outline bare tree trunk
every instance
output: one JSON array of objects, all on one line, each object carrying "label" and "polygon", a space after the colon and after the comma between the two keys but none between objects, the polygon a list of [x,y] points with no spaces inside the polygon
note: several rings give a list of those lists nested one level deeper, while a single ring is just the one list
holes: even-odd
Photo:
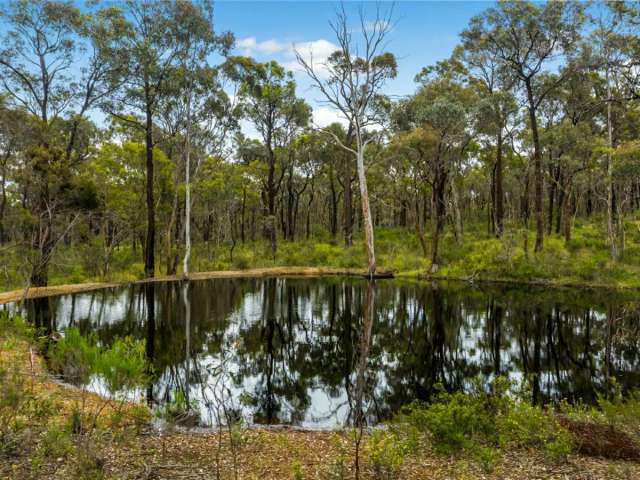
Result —
[{"label": "bare tree trunk", "polygon": [[2,166],[2,172],[1,170],[2,177],[0,187],[0,244],[2,244],[6,241],[6,237],[4,225],[4,221],[7,201],[6,187],[7,165],[10,154],[11,153],[7,152],[3,161]]},{"label": "bare tree trunk", "polygon": [[438,172],[433,185],[432,201],[434,212],[434,224],[432,244],[430,273],[436,273],[439,267],[439,244],[440,236],[443,230],[446,213],[445,195],[446,177],[443,172]]},{"label": "bare tree trunk", "polygon": [[243,193],[241,209],[241,241],[244,246],[245,243],[245,229],[246,207],[246,200],[247,196],[246,187],[243,187]]},{"label": "bare tree trunk", "polygon": [[308,240],[310,237],[311,229],[310,224],[311,208],[314,200],[315,194],[313,183],[312,183],[310,192],[309,196],[309,200],[307,205],[306,224],[306,239]]},{"label": "bare tree trunk", "polygon": [[183,276],[186,278],[189,274],[189,262],[191,254],[191,181],[190,177],[191,161],[190,151],[191,141],[190,133],[191,121],[191,93],[190,91],[187,100],[187,123],[185,135],[185,226],[185,253],[183,261]]},{"label": "bare tree trunk", "polygon": [[155,237],[156,233],[155,222],[154,180],[153,138],[153,130],[152,113],[149,95],[151,87],[147,83],[145,86],[145,93],[147,97],[145,133],[146,167],[146,195],[147,217],[147,230],[145,244],[145,273],[146,277],[150,278],[155,276]]},{"label": "bare tree trunk", "polygon": [[460,210],[459,205],[459,200],[457,187],[455,183],[455,178],[452,178],[450,184],[451,182],[451,188],[452,200],[454,219],[454,232],[456,241],[458,244],[462,243],[463,228],[462,223],[462,219]]},{"label": "bare tree trunk", "polygon": [[495,233],[497,237],[502,237],[504,230],[504,203],[503,180],[503,167],[502,156],[503,144],[502,129],[500,129],[497,138],[496,154],[495,177]]},{"label": "bare tree trunk", "polygon": [[353,243],[353,204],[352,181],[351,169],[348,160],[345,164],[344,191],[344,210],[343,214],[344,216],[343,223],[344,225],[345,247],[351,247]]},{"label": "bare tree trunk", "polygon": [[558,234],[561,232],[562,220],[564,215],[562,206],[565,200],[565,186],[564,176],[561,170],[557,178],[559,187],[558,190],[558,206],[556,220],[555,232]]},{"label": "bare tree trunk", "polygon": [[564,189],[563,205],[561,207],[563,213],[562,214],[563,235],[564,235],[565,242],[569,242],[571,239],[572,215],[572,180],[570,177],[566,182]]},{"label": "bare tree trunk", "polygon": [[530,199],[530,189],[529,170],[528,166],[525,173],[524,186],[524,191],[521,197],[521,210],[522,222],[524,230],[524,240],[523,247],[525,259],[529,260],[529,237]]},{"label": "bare tree trunk", "polygon": [[[551,236],[553,226],[554,203],[556,198],[558,177],[557,174],[557,169],[550,165],[549,168],[549,174],[552,180],[549,187],[549,197],[547,221],[547,234]],[[559,201],[557,208],[558,212],[562,209],[562,205]]]},{"label": "bare tree trunk", "polygon": [[371,277],[375,274],[376,268],[376,263],[374,247],[374,235],[369,200],[366,177],[364,169],[364,146],[360,137],[360,132],[357,132],[358,137],[357,164],[357,171],[359,180],[362,209],[363,226],[366,244],[368,260],[368,276]]},{"label": "bare tree trunk", "polygon": [[425,257],[426,259],[428,256],[428,249],[423,229],[421,224],[419,220],[417,219],[415,223],[416,232],[421,245],[422,250]]},{"label": "bare tree trunk", "polygon": [[613,131],[611,109],[611,90],[608,67],[606,72],[607,94],[607,138],[609,150],[607,153],[606,172],[607,217],[607,228],[608,238],[610,245],[611,258],[615,261],[619,260],[618,242],[616,233],[615,222],[614,190],[613,185],[613,167],[611,151],[613,147]]},{"label": "bare tree trunk", "polygon": [[[47,179],[43,178],[40,186],[39,199],[39,221],[37,239],[37,245],[39,252],[38,257],[32,267],[30,282],[30,286],[39,287],[48,286],[48,269],[53,249],[53,240],[51,230],[53,226],[49,204]],[[47,175],[44,172],[43,177]]]},{"label": "bare tree trunk", "polygon": [[334,176],[334,171],[332,165],[329,172],[331,208],[330,217],[330,230],[332,238],[336,237],[338,230],[338,196],[336,190]]},{"label": "bare tree trunk", "polygon": [[176,273],[176,269],[173,253],[172,237],[174,234],[174,227],[176,222],[176,218],[179,206],[179,191],[178,187],[180,174],[178,166],[176,164],[175,180],[174,178],[175,190],[172,204],[172,208],[170,217],[166,232],[166,271],[167,275],[173,275]]},{"label": "bare tree trunk", "polygon": [[537,121],[536,109],[533,94],[532,86],[530,80],[525,82],[529,106],[528,110],[530,119],[532,135],[534,147],[534,187],[535,189],[534,202],[536,221],[536,238],[534,250],[536,252],[542,251],[544,239],[544,223],[543,200],[543,181],[542,158]]}]

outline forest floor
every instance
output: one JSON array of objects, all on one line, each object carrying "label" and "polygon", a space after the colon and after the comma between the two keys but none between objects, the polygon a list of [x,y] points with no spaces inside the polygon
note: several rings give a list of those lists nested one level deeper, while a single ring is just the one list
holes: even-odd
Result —
[{"label": "forest floor", "polygon": [[[121,404],[58,382],[48,373],[37,345],[5,326],[0,336],[0,479],[133,479],[244,479],[248,480],[305,479],[335,480],[353,478],[355,450],[352,431],[307,431],[291,429],[247,428],[226,432],[167,429],[163,432],[151,426],[152,415],[145,405],[129,403]],[[361,450],[360,478],[369,480],[412,479],[560,479],[590,480],[603,479],[627,480],[640,478],[640,462],[616,460],[573,454],[561,461],[551,461],[538,449],[505,449],[489,468],[464,454],[444,455],[435,451],[432,442],[424,440],[400,461],[376,462],[365,432]],[[80,409],[82,417],[96,419],[81,435],[74,434],[74,419]]]},{"label": "forest floor", "polygon": [[[640,219],[630,218],[626,221],[625,247],[622,259],[611,261],[603,219],[576,220],[571,240],[567,241],[557,234],[546,236],[543,252],[533,253],[534,233],[529,231],[529,253],[524,252],[524,230],[508,227],[502,240],[489,235],[483,225],[468,225],[460,242],[448,231],[442,241],[442,252],[438,270],[434,275],[429,275],[430,259],[425,256],[416,233],[412,229],[376,228],[376,257],[379,271],[392,272],[398,277],[447,279],[606,288],[640,288]],[[361,274],[366,263],[366,254],[363,239],[356,236],[352,247],[346,248],[339,237],[334,239],[320,234],[313,238],[279,242],[275,255],[265,241],[230,244],[194,244],[191,264],[192,278],[212,278],[224,275],[251,276],[293,274],[346,274]],[[50,269],[50,286],[62,286],[62,291],[39,291],[32,288],[30,295],[71,292],[69,284],[89,284],[78,287],[83,290],[99,288],[105,284],[140,281],[145,277],[141,251],[123,245],[106,257],[98,238],[84,244],[68,247],[60,245],[54,255]],[[28,276],[29,262],[24,261],[30,253],[8,246],[0,250],[0,292],[22,288]],[[179,279],[183,276],[166,276],[166,258],[159,255],[156,280]],[[15,300],[22,297],[22,293],[13,292],[0,298]]]}]

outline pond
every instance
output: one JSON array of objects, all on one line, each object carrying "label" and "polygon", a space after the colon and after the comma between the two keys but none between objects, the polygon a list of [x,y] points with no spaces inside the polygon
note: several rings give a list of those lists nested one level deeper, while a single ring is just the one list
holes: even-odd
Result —
[{"label": "pond", "polygon": [[361,279],[332,277],[317,278],[283,277],[275,278],[243,278],[139,284],[30,301],[24,308],[31,321],[57,331],[75,325],[85,334],[94,331],[100,341],[109,344],[115,337],[128,335],[147,340],[147,354],[153,366],[153,382],[136,393],[159,405],[181,396],[196,404],[201,423],[211,425],[222,408],[241,416],[250,424],[284,424],[315,428],[332,427],[351,423],[358,411],[371,425],[384,420],[414,399],[428,400],[440,386],[450,391],[470,389],[478,382],[486,387],[497,374],[528,385],[528,397],[536,403],[579,400],[592,404],[599,394],[615,386],[625,391],[640,385],[640,302],[633,295],[599,291],[486,285],[436,284],[415,281],[381,280],[373,284]]}]

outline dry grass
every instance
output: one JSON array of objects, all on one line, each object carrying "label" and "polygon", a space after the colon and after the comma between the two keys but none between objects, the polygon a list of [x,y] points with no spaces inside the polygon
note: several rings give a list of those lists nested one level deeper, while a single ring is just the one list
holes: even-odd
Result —
[{"label": "dry grass", "polygon": [[[104,460],[105,478],[132,479],[235,479],[244,479],[274,480],[293,478],[293,465],[297,463],[305,479],[330,479],[330,473],[342,458],[348,478],[353,478],[352,464],[353,446],[347,433],[334,431],[303,431],[292,429],[245,429],[236,448],[232,448],[227,433],[205,432],[176,432],[164,435],[153,430],[146,433],[129,436],[126,440],[105,442],[101,447],[100,455]],[[485,472],[475,463],[463,457],[444,457],[433,452],[427,443],[419,447],[417,453],[409,456],[397,478],[423,480],[468,479],[554,479],[560,480],[615,479],[640,479],[640,465],[630,462],[606,460],[578,455],[572,456],[566,464],[550,465],[538,451],[508,451],[490,474]],[[12,339],[11,348],[0,348],[0,362],[17,366],[31,379],[31,387],[36,394],[48,397],[54,407],[54,418],[62,424],[69,416],[75,405],[84,400],[86,409],[94,411],[104,405],[104,400],[99,397],[56,382],[47,374],[43,360],[26,340]],[[74,478],[75,464],[72,456],[63,460],[53,458],[34,475],[29,466],[29,458],[15,457],[0,462],[0,478],[17,479],[28,478],[62,480]],[[361,479],[372,480],[376,479],[364,454],[364,461]],[[113,406],[109,404],[100,414],[106,426]]]}]

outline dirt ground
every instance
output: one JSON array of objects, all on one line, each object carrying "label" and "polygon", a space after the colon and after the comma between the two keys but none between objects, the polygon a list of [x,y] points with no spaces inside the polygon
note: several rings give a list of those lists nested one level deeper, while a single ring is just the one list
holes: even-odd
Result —
[{"label": "dirt ground", "polygon": [[[365,270],[337,268],[313,267],[275,267],[271,268],[265,268],[242,270],[200,272],[189,275],[188,280],[201,280],[217,278],[263,277],[274,276],[365,276]],[[150,282],[181,281],[186,277],[178,276],[159,276],[154,278],[132,282],[113,282],[72,284],[44,287],[34,287],[27,289],[19,289],[0,293],[0,305],[18,301],[24,298],[28,299],[67,294],[85,292],[103,288],[115,287],[131,283],[140,284]],[[381,272],[381,276],[390,274]]]}]

